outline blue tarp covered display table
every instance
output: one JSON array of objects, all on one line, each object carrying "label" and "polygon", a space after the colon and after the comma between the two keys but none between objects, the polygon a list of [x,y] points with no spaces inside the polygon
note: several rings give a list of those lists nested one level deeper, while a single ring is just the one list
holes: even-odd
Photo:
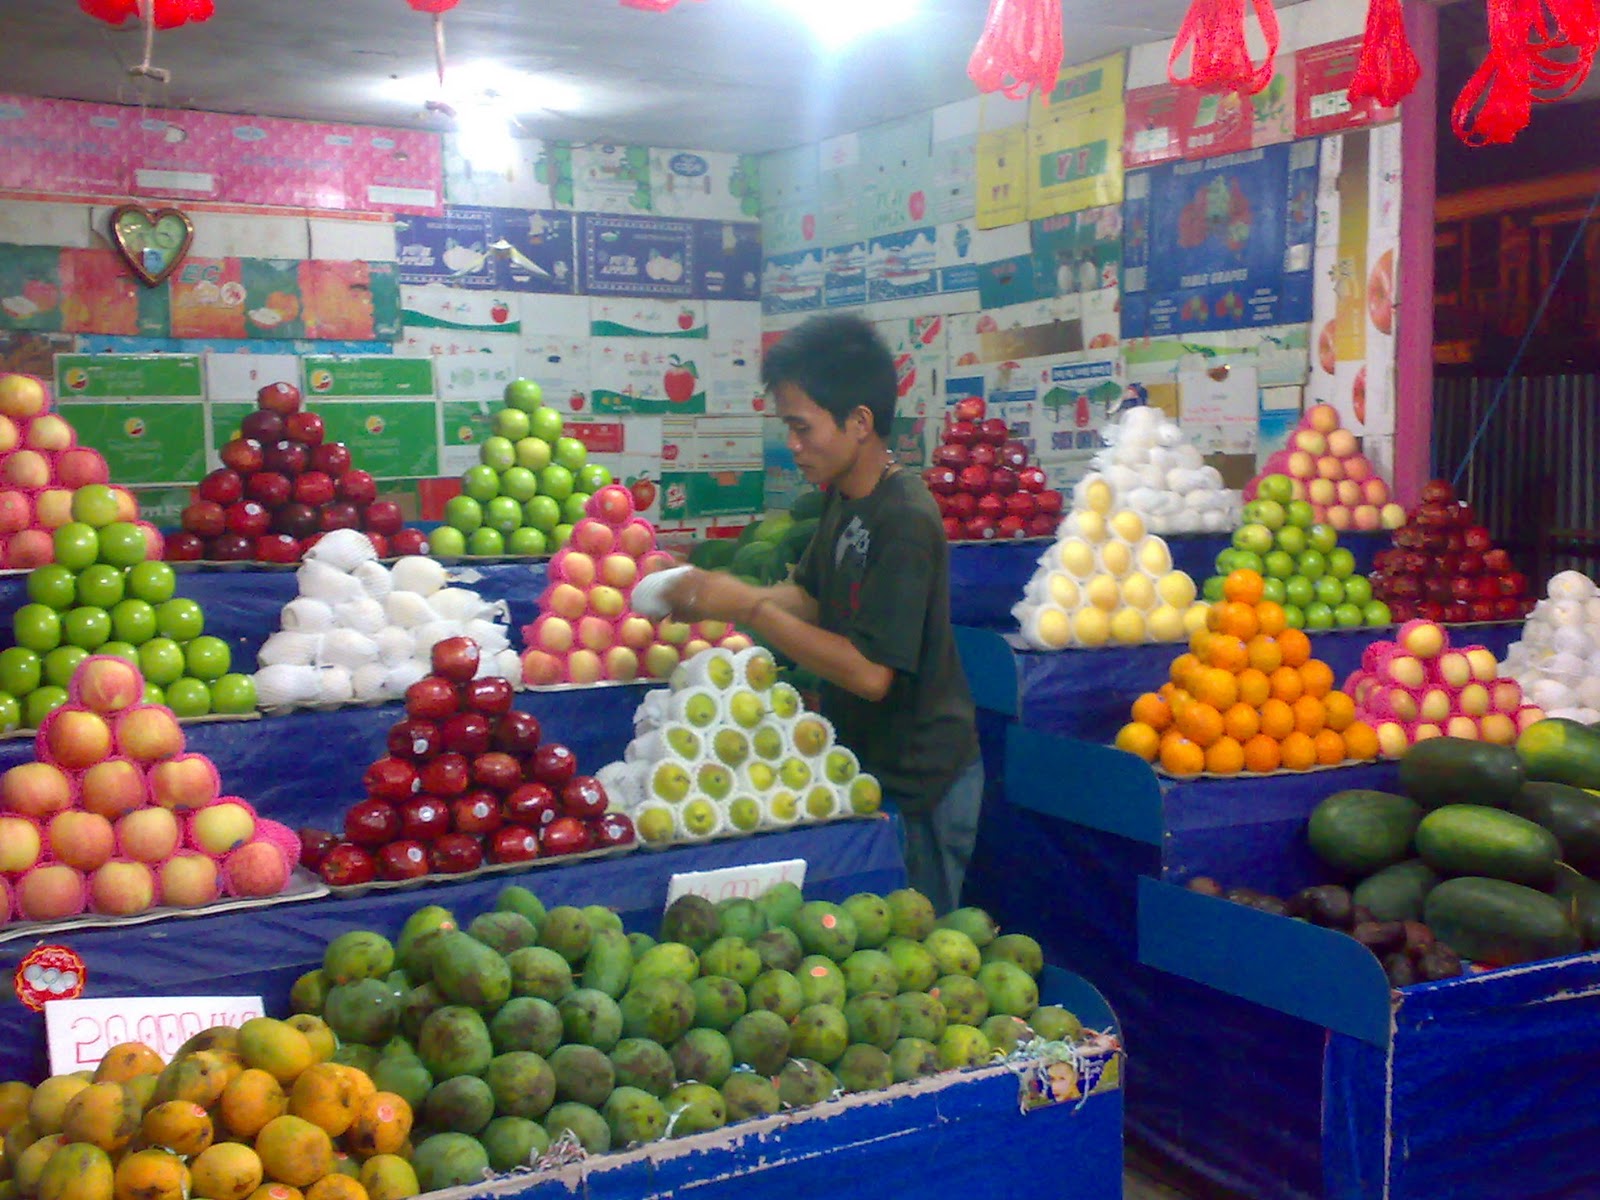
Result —
[{"label": "blue tarp covered display table", "polygon": [[[905,871],[892,818],[847,821],[758,836],[532,869],[460,882],[307,901],[210,917],[176,918],[141,925],[51,934],[49,941],[69,946],[86,960],[88,997],[208,995],[262,995],[269,1013],[287,1013],[289,987],[299,975],[320,965],[323,947],[342,932],[367,928],[395,936],[410,913],[427,904],[444,905],[465,921],[491,907],[498,891],[516,881],[529,887],[547,904],[602,904],[617,910],[629,930],[656,932],[672,874],[796,858],[807,860],[806,894],[839,901],[858,891],[886,892],[904,885]],[[0,1079],[39,1079],[45,1074],[44,1018],[25,1008],[9,993],[0,1006]],[[0,976],[8,980],[34,942],[22,939],[0,945]]]}]

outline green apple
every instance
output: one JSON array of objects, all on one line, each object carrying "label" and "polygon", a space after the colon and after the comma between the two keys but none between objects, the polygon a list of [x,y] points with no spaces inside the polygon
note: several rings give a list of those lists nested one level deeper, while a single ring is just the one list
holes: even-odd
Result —
[{"label": "green apple", "polygon": [[1302,630],[1305,626],[1305,619],[1303,606],[1292,604],[1283,604],[1286,626]]},{"label": "green apple", "polygon": [[799,800],[793,791],[781,790],[772,794],[768,801],[768,810],[775,821],[784,824],[792,824],[797,820],[799,811]]},{"label": "green apple", "polygon": [[1345,601],[1345,590],[1341,581],[1325,574],[1314,581],[1313,585],[1316,599],[1332,607],[1336,607]]},{"label": "green apple", "polygon": [[688,641],[692,633],[692,627],[685,623],[668,620],[663,620],[658,627],[658,636],[664,644],[680,646]]},{"label": "green apple", "polygon": [[517,465],[537,473],[551,464],[552,454],[550,444],[543,439],[532,437],[524,437],[515,443],[515,457]]},{"label": "green apple", "polygon": [[482,504],[499,495],[499,469],[483,464],[471,467],[463,473],[461,482],[464,495]]},{"label": "green apple", "polygon": [[749,738],[737,730],[724,728],[715,734],[712,746],[713,754],[724,764],[730,767],[739,767],[749,758],[750,750]]},{"label": "green apple", "polygon": [[1327,553],[1328,565],[1328,574],[1336,579],[1344,580],[1353,576],[1355,571],[1355,559],[1353,553],[1346,548],[1336,547]]},{"label": "green apple", "polygon": [[652,805],[644,808],[636,815],[635,824],[639,836],[647,843],[660,844],[670,842],[675,835],[676,823],[671,809],[661,805]]},{"label": "green apple", "polygon": [[103,484],[90,484],[78,488],[73,494],[71,504],[71,514],[74,521],[85,523],[97,529],[104,528],[117,520],[119,505],[115,492],[110,486]]},{"label": "green apple", "polygon": [[717,721],[719,714],[717,702],[714,697],[704,693],[696,693],[687,697],[683,704],[683,719],[695,728],[704,729]]},{"label": "green apple", "polygon": [[726,799],[732,792],[734,779],[727,767],[719,763],[708,763],[700,766],[696,774],[696,783],[700,791],[708,798],[718,801]]},{"label": "green apple", "polygon": [[586,509],[590,496],[580,492],[574,492],[562,501],[562,515],[564,523],[575,525],[582,521],[587,515]]},{"label": "green apple", "polygon": [[185,647],[186,673],[195,679],[208,682],[218,679],[229,671],[231,664],[231,650],[227,643],[220,638],[212,636],[202,636],[192,639]]},{"label": "green apple", "polygon": [[1344,599],[1348,602],[1364,607],[1372,601],[1372,586],[1370,581],[1367,577],[1359,575],[1351,575],[1343,580],[1344,590]]},{"label": "green apple", "polygon": [[685,831],[693,837],[706,837],[715,831],[719,823],[719,811],[716,805],[708,799],[702,797],[689,802],[682,810],[681,819]]},{"label": "green apple", "polygon": [[110,639],[112,632],[112,622],[109,614],[102,608],[90,606],[78,606],[68,611],[62,618],[62,638],[68,645],[90,651],[96,650]]},{"label": "green apple", "polygon": [[89,651],[81,647],[70,645],[63,645],[47,653],[43,659],[43,675],[45,683],[51,686],[66,689],[70,686],[72,677],[78,667],[89,655]]},{"label": "green apple", "polygon": [[1345,602],[1334,607],[1333,613],[1335,624],[1340,628],[1356,628],[1363,624],[1363,612],[1361,607],[1353,603]]},{"label": "green apple", "polygon": [[1326,573],[1326,558],[1323,553],[1315,549],[1308,549],[1298,557],[1298,574],[1314,582]]},{"label": "green apple", "polygon": [[1276,502],[1282,505],[1291,501],[1293,485],[1289,477],[1278,472],[1264,476],[1259,482],[1257,491],[1258,499]]},{"label": "green apple", "polygon": [[114,639],[136,646],[144,643],[157,634],[157,619],[155,609],[142,599],[128,598],[114,605],[110,612]]},{"label": "green apple", "polygon": [[77,580],[77,603],[110,610],[123,599],[125,592],[126,575],[123,569],[103,563],[98,563],[82,571]]},{"label": "green apple", "polygon": [[1233,533],[1232,544],[1236,550],[1247,551],[1260,555],[1272,549],[1273,543],[1272,531],[1265,526],[1257,523],[1243,525]]},{"label": "green apple", "polygon": [[538,410],[542,402],[542,388],[537,382],[524,378],[519,378],[509,382],[504,389],[503,398],[505,404],[528,413]]},{"label": "green apple", "polygon": [[155,612],[158,635],[180,643],[186,642],[201,635],[204,630],[204,614],[197,602],[186,598],[173,598],[156,607]]},{"label": "green apple", "polygon": [[570,540],[574,526],[570,523],[563,523],[557,525],[550,533],[550,548],[553,552],[564,548]]},{"label": "green apple", "polygon": [[786,746],[782,731],[775,725],[769,723],[762,725],[754,731],[751,739],[752,751],[761,759],[774,763],[783,756]]},{"label": "green apple", "polygon": [[1284,579],[1272,577],[1263,580],[1263,599],[1282,605],[1286,602],[1286,588]]},{"label": "green apple", "polygon": [[1201,587],[1201,596],[1207,603],[1218,603],[1224,598],[1223,592],[1225,581],[1223,575],[1215,575],[1208,578]]},{"label": "green apple", "polygon": [[523,520],[526,527],[536,529],[548,535],[561,523],[561,509],[559,503],[550,497],[537,494],[523,505]]},{"label": "green apple", "polygon": [[133,522],[120,521],[110,524],[98,532],[98,558],[100,562],[123,568],[130,568],[145,561],[148,553],[148,545],[143,532]]},{"label": "green apple", "polygon": [[64,611],[76,604],[77,590],[77,577],[74,572],[58,564],[46,564],[33,569],[27,577],[26,590],[31,601],[58,611]]},{"label": "green apple", "polygon": [[560,413],[548,406],[541,406],[530,413],[531,427],[531,436],[553,445],[562,435],[565,424]]},{"label": "green apple", "polygon": [[486,528],[499,532],[502,536],[521,526],[522,508],[519,502],[507,496],[495,496],[484,505],[484,523]]},{"label": "green apple", "polygon": [[823,753],[829,741],[829,729],[819,717],[807,716],[797,721],[792,732],[793,743],[798,753],[808,758],[814,758]]},{"label": "green apple", "polygon": [[845,747],[835,747],[828,752],[824,764],[824,775],[832,784],[841,785],[849,783],[859,772],[859,765],[855,755]]},{"label": "green apple", "polygon": [[143,696],[143,703],[154,705],[165,705],[165,691],[162,687],[147,680]]},{"label": "green apple", "polygon": [[1252,571],[1258,574],[1264,574],[1264,563],[1261,555],[1253,551],[1236,551],[1233,562],[1233,570],[1241,570]]},{"label": "green apple", "polygon": [[1334,617],[1332,607],[1320,601],[1315,601],[1305,608],[1304,616],[1305,620],[1305,628],[1309,630],[1325,630],[1331,628],[1334,622]]},{"label": "green apple", "polygon": [[509,554],[523,556],[539,556],[547,553],[547,539],[544,532],[531,526],[521,526],[510,533],[506,540],[506,549]]},{"label": "green apple", "polygon": [[38,728],[49,714],[67,703],[69,698],[66,688],[56,685],[46,685],[33,690],[23,700],[23,714],[25,727]]},{"label": "green apple", "polygon": [[211,695],[207,684],[199,679],[185,677],[174,681],[166,690],[167,703],[175,715],[181,718],[204,716],[212,711]]},{"label": "green apple", "polygon": [[825,785],[818,785],[811,788],[806,792],[805,807],[808,818],[814,820],[826,820],[836,815],[839,807],[838,798],[832,787]]},{"label": "green apple", "polygon": [[1263,558],[1264,569],[1268,577],[1286,579],[1294,573],[1296,563],[1294,556],[1281,549],[1268,552]]},{"label": "green apple", "polygon": [[580,467],[575,474],[575,486],[578,491],[591,495],[600,489],[612,483],[614,478],[611,471],[603,465],[590,462]]},{"label": "green apple", "polygon": [[1285,593],[1287,602],[1303,609],[1315,599],[1315,593],[1313,584],[1311,580],[1301,575],[1293,575],[1285,581]]},{"label": "green apple", "polygon": [[657,765],[651,774],[650,792],[652,796],[672,804],[681,803],[689,794],[694,784],[688,770],[683,763],[670,760]]},{"label": "green apple", "polygon": [[732,800],[727,809],[729,823],[737,830],[748,833],[758,829],[763,819],[763,811],[760,802],[754,796],[740,795]]},{"label": "green apple", "polygon": [[[777,679],[778,668],[772,655],[768,651],[757,649],[747,659],[745,665],[745,681],[754,691],[767,691],[772,688]],[[777,712],[776,701],[772,700],[773,710]],[[778,713],[781,717],[793,714]]]},{"label": "green apple", "polygon": [[[138,666],[138,657],[136,647],[125,640],[111,640],[102,645],[96,653],[101,656],[117,657],[136,667]],[[113,627],[115,632],[115,614],[113,614]],[[152,616],[152,637],[153,635],[153,614]]]},{"label": "green apple", "polygon": [[21,726],[22,720],[22,708],[16,697],[6,693],[0,692],[0,733],[7,733]]},{"label": "green apple", "polygon": [[810,765],[800,758],[791,756],[785,759],[779,768],[779,778],[785,787],[798,791],[809,785],[812,779],[812,771]]},{"label": "green apple", "polygon": [[870,815],[880,811],[882,800],[881,786],[876,778],[868,774],[861,774],[852,782],[849,792],[850,807],[856,815]]},{"label": "green apple", "polygon": [[573,494],[574,482],[571,470],[557,463],[553,463],[540,471],[538,476],[539,494],[557,501],[563,501]]},{"label": "green apple", "polygon": [[508,469],[516,464],[515,444],[508,438],[501,436],[489,436],[483,443],[479,451],[480,466],[497,473]]},{"label": "green apple", "polygon": [[706,665],[706,675],[711,685],[720,690],[725,690],[735,683],[735,669],[730,655],[723,651],[710,657]]},{"label": "green apple", "polygon": [[529,436],[531,425],[528,411],[519,408],[507,407],[496,411],[494,415],[494,426],[495,434],[514,443],[521,439]]},{"label": "green apple", "polygon": [[473,533],[483,525],[483,506],[475,499],[468,495],[458,495],[449,499],[446,503],[444,511],[444,520],[446,525],[460,531],[463,535]]},{"label": "green apple", "polygon": [[774,714],[783,719],[788,719],[797,715],[803,707],[799,692],[790,684],[777,684],[772,687],[769,697],[769,703]]},{"label": "green apple", "polygon": [[152,639],[139,648],[139,659],[140,669],[147,682],[163,688],[182,676],[185,668],[184,652],[177,642],[168,637],[159,636]]},{"label": "green apple", "polygon": [[552,447],[554,462],[575,473],[586,464],[588,452],[586,446],[578,439],[568,436],[564,436],[557,439]]},{"label": "green apple", "polygon": [[491,557],[503,555],[505,551],[504,537],[500,531],[487,525],[473,532],[467,542],[467,553],[472,556],[481,557]]},{"label": "green apple", "polygon": [[[462,556],[466,553],[466,537],[460,529],[451,524],[438,526],[428,533],[428,552],[435,557],[446,558],[454,558]],[[454,499],[464,499],[462,496]]]},{"label": "green apple", "polygon": [[673,753],[686,760],[694,760],[701,752],[701,741],[698,735],[691,730],[681,725],[672,725],[667,727],[664,733],[664,740]]},{"label": "green apple", "polygon": [[1308,501],[1300,500],[1291,500],[1286,506],[1287,521],[1289,525],[1303,529],[1308,528],[1315,522],[1314,510]]},{"label": "green apple", "polygon": [[1216,575],[1225,576],[1234,569],[1233,563],[1237,552],[1230,546],[1219,552],[1214,563]]},{"label": "green apple", "polygon": [[1390,625],[1393,621],[1392,614],[1387,604],[1381,601],[1374,600],[1367,603],[1363,606],[1363,624],[1374,627],[1381,627]]},{"label": "green apple", "polygon": [[1332,552],[1337,546],[1337,531],[1328,525],[1319,523],[1311,526],[1306,533],[1310,547],[1326,555]]},{"label": "green apple", "polygon": [[754,729],[762,720],[766,713],[766,708],[757,694],[747,689],[733,692],[728,701],[728,713],[731,720],[740,727],[747,730]]},{"label": "green apple", "polygon": [[753,761],[745,769],[744,777],[749,787],[760,793],[765,793],[771,790],[777,783],[777,775],[775,769],[766,762]]},{"label": "green apple", "polygon": [[514,466],[502,472],[500,480],[501,495],[510,499],[521,505],[532,499],[537,493],[537,477],[532,470],[519,466]]},{"label": "green apple", "polygon": [[82,522],[69,522],[56,529],[53,536],[54,562],[72,571],[80,571],[96,562],[99,555],[99,533],[94,527]]},{"label": "green apple", "polygon": [[14,638],[18,645],[41,655],[57,647],[61,641],[61,626],[60,615],[55,609],[42,604],[30,603],[18,609],[13,618]]},{"label": "green apple", "polygon": [[171,598],[175,591],[176,573],[169,563],[157,561],[146,561],[138,564],[129,569],[127,576],[127,590],[129,595],[152,605],[161,603]]},{"label": "green apple", "polygon": [[257,708],[257,696],[253,677],[243,674],[234,673],[221,676],[210,685],[212,711],[221,714],[248,714]]},{"label": "green apple", "polygon": [[15,696],[25,696],[39,686],[42,676],[42,665],[39,653],[21,646],[15,646],[0,652],[0,691]]},{"label": "green apple", "polygon": [[1288,525],[1278,531],[1276,536],[1277,548],[1296,557],[1308,548],[1308,543],[1305,530],[1297,525]]},{"label": "green apple", "polygon": [[1244,506],[1243,517],[1246,522],[1261,524],[1267,528],[1276,531],[1284,526],[1286,519],[1286,513],[1282,504],[1274,500],[1266,499],[1259,499]]}]

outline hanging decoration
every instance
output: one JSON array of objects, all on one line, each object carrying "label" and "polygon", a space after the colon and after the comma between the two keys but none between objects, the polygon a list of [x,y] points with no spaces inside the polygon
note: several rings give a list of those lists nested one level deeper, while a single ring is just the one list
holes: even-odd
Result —
[{"label": "hanging decoration", "polygon": [[1370,98],[1385,108],[1392,108],[1413,91],[1421,75],[1419,63],[1409,43],[1404,21],[1402,0],[1370,0],[1363,41],[1356,69],[1346,94],[1352,105]]},{"label": "hanging decoration", "polygon": [[407,0],[408,5],[415,11],[431,14],[436,16],[451,10],[457,6],[460,0]]},{"label": "hanging decoration", "polygon": [[621,6],[649,12],[665,12],[676,6],[679,0],[620,0]]},{"label": "hanging decoration", "polygon": [[[1271,82],[1280,45],[1280,29],[1272,0],[1193,0],[1169,54],[1168,77],[1175,86],[1190,86],[1204,92],[1258,94]],[[1252,61],[1246,38],[1246,19],[1252,7],[1265,44],[1265,56],[1259,64]],[[1191,52],[1188,76],[1179,76],[1177,64],[1187,48]]]},{"label": "hanging decoration", "polygon": [[1462,89],[1452,110],[1452,126],[1458,138],[1469,145],[1508,144],[1529,123],[1533,104],[1560,101],[1582,85],[1589,73],[1600,41],[1600,13],[1595,0],[1488,0],[1488,51],[1484,61]]},{"label": "hanging decoration", "polygon": [[1021,99],[1035,89],[1046,95],[1056,84],[1063,55],[1062,9],[1059,0],[991,0],[985,28],[968,62],[968,75],[983,93],[999,92],[1012,99]]},{"label": "hanging decoration", "polygon": [[140,63],[128,69],[128,74],[137,77],[147,77],[164,84],[170,80],[170,71],[152,65],[155,29],[174,29],[185,24],[206,22],[214,15],[214,0],[78,0],[80,9],[92,17],[120,27],[130,18],[137,18],[143,25],[143,57]]}]

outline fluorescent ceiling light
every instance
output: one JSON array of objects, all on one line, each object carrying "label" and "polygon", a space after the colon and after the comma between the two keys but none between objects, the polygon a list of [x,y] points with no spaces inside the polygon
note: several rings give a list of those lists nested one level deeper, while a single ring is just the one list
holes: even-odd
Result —
[{"label": "fluorescent ceiling light", "polygon": [[911,17],[917,6],[917,0],[774,0],[779,4],[803,18],[816,39],[829,47],[840,47],[850,42],[905,22]]},{"label": "fluorescent ceiling light", "polygon": [[458,112],[492,106],[509,116],[538,114],[547,110],[569,111],[581,105],[579,90],[569,85],[515,71],[493,61],[447,63],[444,83],[441,89],[435,69],[383,81],[382,92],[387,97],[420,105],[429,100],[442,101]]}]

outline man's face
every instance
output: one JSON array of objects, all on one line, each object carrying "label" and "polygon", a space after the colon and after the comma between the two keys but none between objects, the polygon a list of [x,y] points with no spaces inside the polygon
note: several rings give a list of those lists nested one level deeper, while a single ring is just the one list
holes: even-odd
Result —
[{"label": "man's face", "polygon": [[787,430],[787,445],[802,475],[810,482],[819,486],[830,486],[845,477],[858,460],[871,421],[864,409],[852,413],[841,427],[831,414],[815,403],[808,394],[794,384],[784,383],[777,386],[774,393],[777,413]]}]

